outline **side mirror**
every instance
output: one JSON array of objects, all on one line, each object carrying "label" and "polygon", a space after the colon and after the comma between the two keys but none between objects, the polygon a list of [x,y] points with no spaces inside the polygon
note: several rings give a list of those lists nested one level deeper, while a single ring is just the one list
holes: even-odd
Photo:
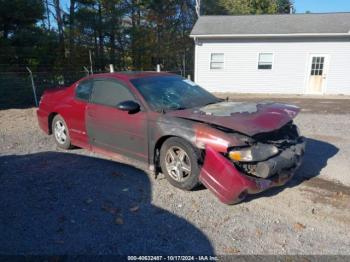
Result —
[{"label": "side mirror", "polygon": [[116,106],[119,110],[126,111],[130,114],[139,112],[140,110],[140,105],[134,101],[128,100],[129,101],[125,101],[121,102]]}]

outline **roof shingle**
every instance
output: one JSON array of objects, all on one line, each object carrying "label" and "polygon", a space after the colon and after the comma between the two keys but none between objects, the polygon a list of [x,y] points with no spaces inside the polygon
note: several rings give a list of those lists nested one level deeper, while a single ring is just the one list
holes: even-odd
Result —
[{"label": "roof shingle", "polygon": [[349,34],[350,30],[350,13],[327,13],[323,14],[301,14],[265,15],[252,15],[230,16],[201,16],[196,23],[191,33],[191,36],[210,35],[261,35],[277,35],[300,34]]}]

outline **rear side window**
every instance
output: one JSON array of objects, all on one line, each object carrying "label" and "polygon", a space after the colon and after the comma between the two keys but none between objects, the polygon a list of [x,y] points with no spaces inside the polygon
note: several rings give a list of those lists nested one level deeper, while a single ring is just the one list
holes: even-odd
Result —
[{"label": "rear side window", "polygon": [[135,101],[134,97],[127,87],[116,81],[110,80],[95,80],[94,83],[94,88],[92,98],[92,102],[95,103],[114,107],[121,102],[129,100],[131,100]]},{"label": "rear side window", "polygon": [[76,98],[81,99],[79,100],[89,101],[92,89],[92,81],[91,80],[85,81],[84,81],[80,83],[76,89],[75,95],[76,93]]}]

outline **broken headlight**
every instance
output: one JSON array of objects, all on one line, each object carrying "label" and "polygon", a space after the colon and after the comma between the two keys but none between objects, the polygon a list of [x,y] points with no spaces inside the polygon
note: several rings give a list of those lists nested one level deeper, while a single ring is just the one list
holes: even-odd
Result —
[{"label": "broken headlight", "polygon": [[239,162],[254,162],[263,161],[271,157],[276,155],[279,151],[277,147],[273,145],[259,143],[251,147],[241,148],[237,149],[233,149],[228,152],[228,156],[231,160]]}]

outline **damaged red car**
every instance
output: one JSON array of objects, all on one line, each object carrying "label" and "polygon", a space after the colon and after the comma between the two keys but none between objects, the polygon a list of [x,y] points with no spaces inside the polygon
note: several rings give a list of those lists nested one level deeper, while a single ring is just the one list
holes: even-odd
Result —
[{"label": "damaged red car", "polygon": [[193,82],[173,74],[150,72],[97,74],[83,79],[66,88],[50,89],[43,94],[37,114],[40,127],[48,134],[52,134],[58,146],[65,149],[75,146],[112,156],[119,155],[143,161],[155,172],[162,172],[172,185],[184,190],[190,190],[202,184],[210,190],[224,203],[231,204],[240,202],[249,194],[261,192],[271,187],[283,185],[291,178],[301,162],[305,147],[305,140],[300,134],[292,119],[301,111],[297,106],[268,102],[255,103],[229,102],[219,99]]}]

